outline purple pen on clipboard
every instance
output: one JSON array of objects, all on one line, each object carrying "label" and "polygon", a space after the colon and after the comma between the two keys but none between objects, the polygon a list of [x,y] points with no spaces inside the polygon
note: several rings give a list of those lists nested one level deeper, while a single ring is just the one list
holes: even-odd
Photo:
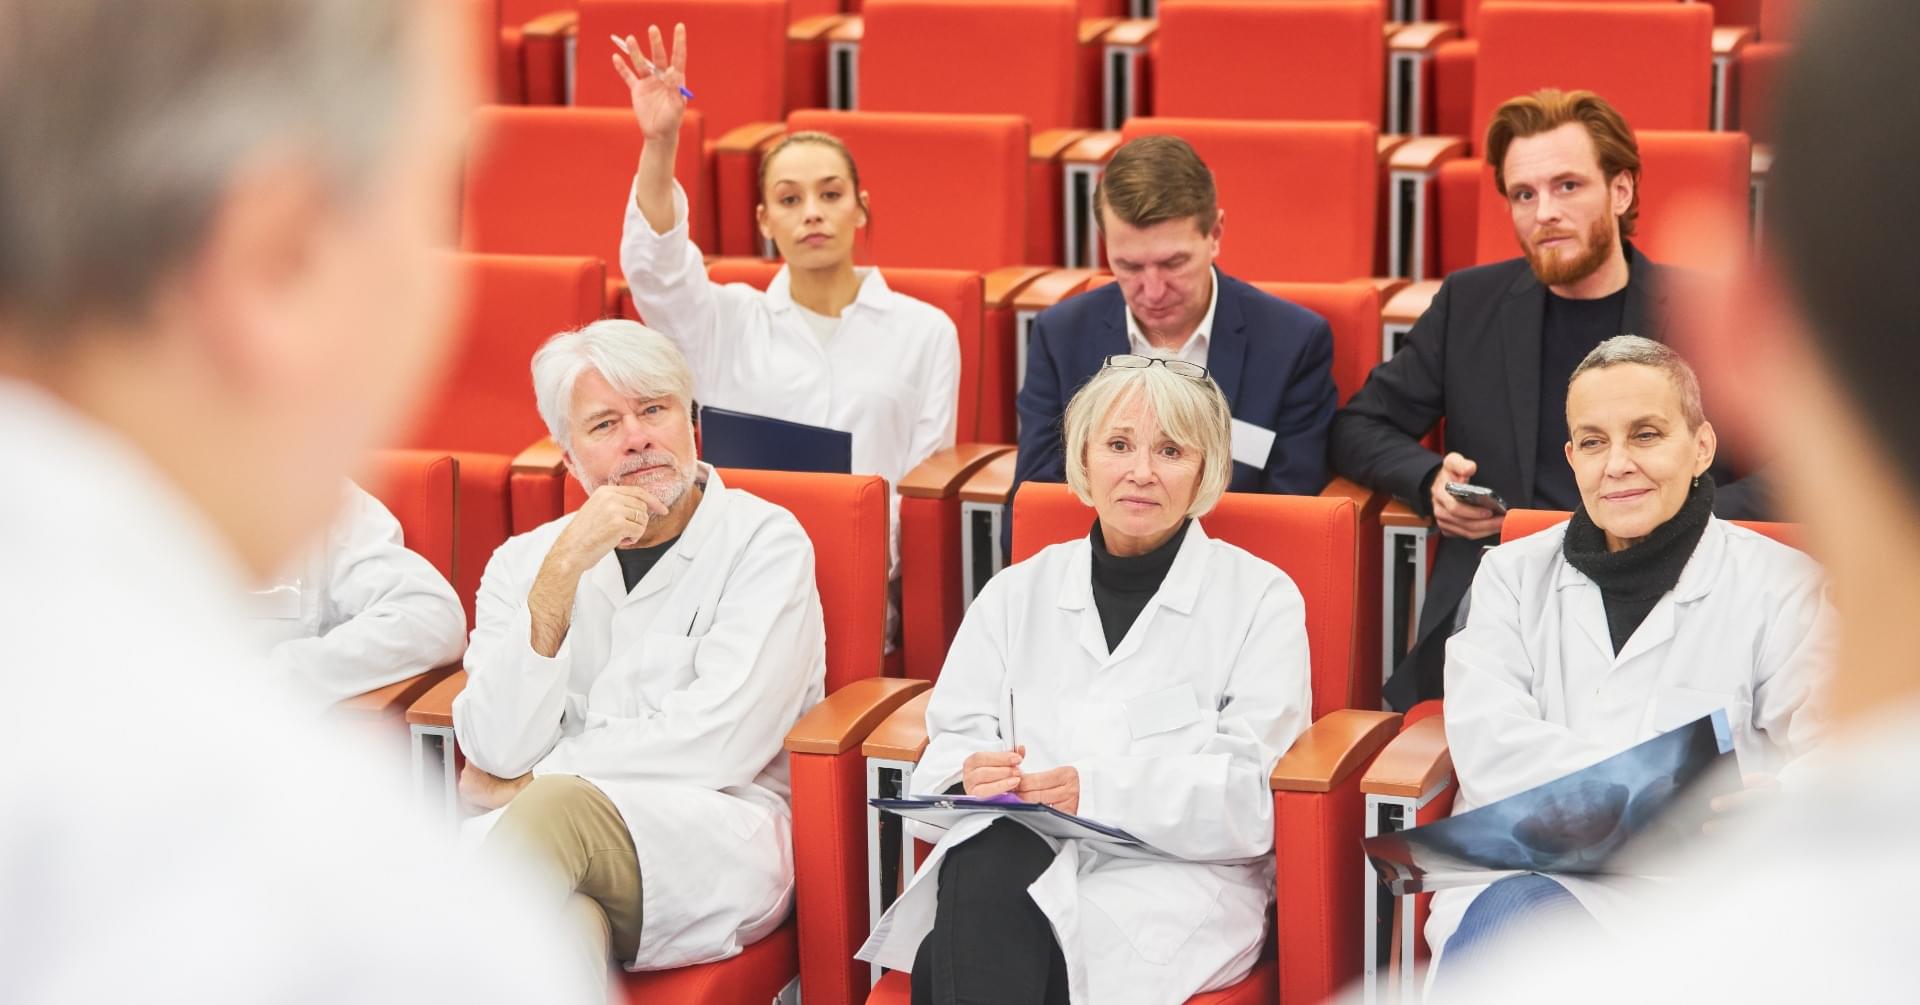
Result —
[{"label": "purple pen on clipboard", "polygon": [[[615,46],[633,62],[639,66],[645,68],[654,78],[663,78],[662,71],[648,59],[638,55],[630,48],[623,39],[616,35],[610,37]],[[681,84],[677,89],[683,98],[691,101],[694,97],[694,93]]]}]

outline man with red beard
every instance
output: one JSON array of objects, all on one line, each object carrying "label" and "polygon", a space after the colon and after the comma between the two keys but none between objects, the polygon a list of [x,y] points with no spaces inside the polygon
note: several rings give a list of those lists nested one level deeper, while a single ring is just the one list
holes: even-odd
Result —
[{"label": "man with red beard", "polygon": [[[1574,367],[1603,340],[1632,333],[1664,342],[1668,327],[1663,306],[1672,270],[1649,260],[1629,243],[1637,217],[1641,162],[1633,132],[1615,109],[1593,92],[1547,89],[1511,99],[1495,111],[1484,146],[1498,192],[1505,198],[1524,257],[1456,272],[1446,279],[1398,354],[1374,370],[1363,389],[1336,415],[1329,438],[1334,471],[1374,489],[1388,491],[1434,520],[1442,534],[1412,650],[1387,682],[1387,700],[1400,709],[1441,694],[1444,642],[1479,562],[1483,546],[1498,541],[1503,515],[1452,497],[1446,485],[1465,482],[1491,489],[1510,507],[1573,510],[1581,499],[1564,459],[1566,386]],[[1762,517],[1759,484],[1737,481],[1723,466],[1716,468],[1716,514],[1729,519]],[[1419,443],[1443,419],[1446,423],[1444,457]]]}]

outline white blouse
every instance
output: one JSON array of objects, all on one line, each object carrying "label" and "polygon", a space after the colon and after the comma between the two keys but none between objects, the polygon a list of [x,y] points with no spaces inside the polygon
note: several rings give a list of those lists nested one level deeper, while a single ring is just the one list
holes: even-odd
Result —
[{"label": "white blouse", "polygon": [[853,473],[880,475],[889,483],[893,567],[898,565],[898,485],[903,476],[935,452],[955,443],[959,369],[958,337],[952,320],[937,308],[889,289],[877,268],[864,269],[857,298],[842,313],[836,333],[823,343],[790,296],[789,273],[784,265],[764,293],[745,284],[715,285],[709,281],[700,250],[689,238],[685,192],[674,183],[674,226],[664,234],[655,233],[630,195],[627,201],[620,262],[637,308],[648,325],[675,340],[694,373],[696,397],[704,404],[850,432]]}]

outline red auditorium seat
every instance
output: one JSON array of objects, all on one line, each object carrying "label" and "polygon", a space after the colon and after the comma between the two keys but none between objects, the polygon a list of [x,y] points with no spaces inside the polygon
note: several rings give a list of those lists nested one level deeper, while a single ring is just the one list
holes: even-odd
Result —
[{"label": "red auditorium seat", "polygon": [[700,111],[707,135],[714,138],[742,124],[782,120],[786,113],[788,3],[784,0],[579,0],[579,54],[576,59],[575,105],[630,110],[630,94],[609,63],[613,49],[610,36],[634,36],[646,51],[649,25],[658,25],[670,50],[675,23],[685,24],[689,41],[688,86],[697,93],[691,107]]},{"label": "red auditorium seat", "polygon": [[1155,116],[1234,119],[1380,122],[1385,75],[1382,4],[1377,0],[1309,0],[1281,3],[1234,0],[1167,0],[1158,10],[1159,27],[1152,74]]},{"label": "red auditorium seat", "polygon": [[864,32],[860,45],[857,107],[864,111],[1006,114],[1023,116],[1033,131],[1098,125],[1099,48],[1080,45],[1078,8],[1073,0],[871,0],[863,5]]}]

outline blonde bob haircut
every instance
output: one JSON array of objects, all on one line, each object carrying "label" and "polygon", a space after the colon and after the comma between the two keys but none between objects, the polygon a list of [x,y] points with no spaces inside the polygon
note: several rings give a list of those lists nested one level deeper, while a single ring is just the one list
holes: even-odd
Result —
[{"label": "blonde bob haircut", "polygon": [[1083,503],[1093,506],[1087,466],[1087,448],[1115,408],[1144,393],[1165,436],[1183,450],[1197,450],[1202,460],[1194,497],[1186,516],[1202,517],[1215,506],[1229,483],[1232,467],[1230,405],[1212,379],[1180,376],[1157,364],[1141,368],[1102,367],[1070,400],[1063,419],[1067,484]]}]

